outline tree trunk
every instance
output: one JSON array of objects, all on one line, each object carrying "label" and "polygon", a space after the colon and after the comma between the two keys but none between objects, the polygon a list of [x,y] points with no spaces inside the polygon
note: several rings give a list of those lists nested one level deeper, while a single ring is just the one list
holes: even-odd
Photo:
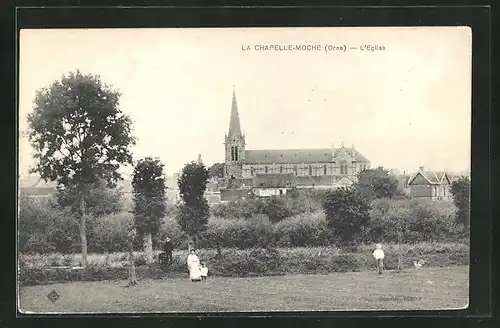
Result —
[{"label": "tree trunk", "polygon": [[222,257],[222,253],[220,244],[218,241],[216,245],[217,253],[217,257],[220,257],[218,258]]},{"label": "tree trunk", "polygon": [[85,200],[85,196],[84,191],[81,191],[80,208],[81,215],[79,228],[80,230],[81,250],[82,266],[85,267],[87,266],[87,248],[86,227],[86,217]]},{"label": "tree trunk", "polygon": [[402,233],[400,230],[398,233],[399,255],[398,253],[398,270],[402,270]]},{"label": "tree trunk", "polygon": [[144,236],[143,243],[143,247],[145,252],[146,258],[146,263],[148,264],[152,264],[153,262],[153,252],[152,241],[152,237],[151,233],[145,233]]},{"label": "tree trunk", "polygon": [[128,241],[129,264],[129,286],[132,286],[137,285],[135,267],[135,263],[133,253],[133,245],[132,238],[129,238]]}]

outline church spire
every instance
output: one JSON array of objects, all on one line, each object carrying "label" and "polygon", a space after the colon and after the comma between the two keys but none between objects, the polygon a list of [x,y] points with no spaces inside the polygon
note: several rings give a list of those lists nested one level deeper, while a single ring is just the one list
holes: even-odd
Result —
[{"label": "church spire", "polygon": [[241,136],[241,132],[239,116],[238,112],[236,99],[234,87],[233,89],[233,93],[231,111],[230,121],[229,128],[228,136]]}]

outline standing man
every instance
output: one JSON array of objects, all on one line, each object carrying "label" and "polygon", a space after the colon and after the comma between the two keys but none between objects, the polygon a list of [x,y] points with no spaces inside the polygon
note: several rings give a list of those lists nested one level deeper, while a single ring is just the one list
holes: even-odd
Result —
[{"label": "standing man", "polygon": [[166,265],[171,264],[172,260],[173,244],[169,237],[167,237],[163,248],[165,255],[166,259]]}]

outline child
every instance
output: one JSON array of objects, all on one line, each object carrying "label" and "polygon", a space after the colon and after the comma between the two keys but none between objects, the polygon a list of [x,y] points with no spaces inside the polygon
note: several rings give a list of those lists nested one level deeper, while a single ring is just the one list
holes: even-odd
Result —
[{"label": "child", "polygon": [[380,244],[376,244],[376,248],[374,252],[373,253],[374,258],[376,259],[377,263],[378,274],[381,275],[382,275],[383,267],[384,251],[383,253],[382,247]]},{"label": "child", "polygon": [[201,265],[201,269],[200,267],[201,273],[201,280],[203,280],[203,281],[207,279],[208,272],[208,268],[206,266],[204,262]]}]

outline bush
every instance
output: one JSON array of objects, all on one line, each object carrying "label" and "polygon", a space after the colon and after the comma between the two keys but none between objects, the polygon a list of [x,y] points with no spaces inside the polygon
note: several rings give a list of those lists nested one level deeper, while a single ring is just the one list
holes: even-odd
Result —
[{"label": "bush", "polygon": [[463,227],[456,224],[454,216],[455,211],[453,203],[445,201],[403,200],[395,200],[381,199],[373,202],[369,221],[365,228],[363,233],[365,241],[374,242],[398,242],[398,232],[401,228],[403,242],[408,243],[415,243],[427,241],[449,241],[458,240],[463,241],[464,237],[463,232]]},{"label": "bush", "polygon": [[351,243],[355,241],[366,226],[369,221],[369,212],[370,208],[368,203],[361,196],[358,191],[352,188],[340,188],[342,189],[330,190],[328,191],[323,198],[323,206],[329,226],[334,228],[335,236],[344,243]]},{"label": "bush", "polygon": [[[261,248],[240,250],[232,248],[224,250],[222,257],[218,257],[214,250],[202,250],[196,251],[202,262],[206,262],[212,276],[242,277],[291,274],[325,274],[331,272],[347,272],[352,271],[375,270],[375,264],[372,256],[373,246],[358,246],[356,253],[348,253],[336,247],[287,248],[283,249]],[[128,280],[128,259],[126,253],[114,253],[110,254],[89,254],[89,264],[87,268],[79,270],[49,269],[52,263],[69,263],[74,266],[79,260],[79,255],[48,254],[43,256],[37,255],[21,255],[19,259],[19,281],[22,286],[70,281]],[[403,267],[412,268],[415,260],[425,259],[427,266],[467,265],[469,261],[468,246],[463,244],[424,243],[413,245],[404,245]],[[176,251],[171,265],[165,271],[156,262],[152,265],[143,265],[145,255],[141,252],[135,253],[138,279],[160,279],[166,277],[188,277],[186,261],[188,251]],[[398,245],[390,244],[384,246],[385,256],[384,262],[387,269],[396,269],[398,258]]]},{"label": "bush", "polygon": [[276,224],[273,228],[275,237],[279,246],[284,247],[321,246],[329,244],[333,238],[332,228],[329,228],[324,214],[320,212],[308,214],[303,214],[290,218],[284,220]]},{"label": "bush", "polygon": [[51,200],[47,202],[42,202],[22,195],[19,200],[20,207],[18,219],[19,243],[19,251],[27,253],[44,253],[56,251],[63,253],[69,253],[79,250],[79,245],[78,220],[70,210],[58,208],[55,203]]},{"label": "bush", "polygon": [[98,253],[105,252],[117,252],[126,250],[127,240],[127,235],[134,223],[134,218],[131,213],[123,212],[122,213],[112,214],[96,219],[93,230],[92,238],[92,242],[89,246],[89,251]]},{"label": "bush", "polygon": [[257,216],[250,219],[240,219],[228,220],[217,218],[213,218],[208,222],[207,229],[200,236],[199,241],[203,248],[214,248],[218,245],[225,248],[234,247],[241,249],[255,247],[267,247],[273,244],[272,225],[268,218],[264,216]]}]

